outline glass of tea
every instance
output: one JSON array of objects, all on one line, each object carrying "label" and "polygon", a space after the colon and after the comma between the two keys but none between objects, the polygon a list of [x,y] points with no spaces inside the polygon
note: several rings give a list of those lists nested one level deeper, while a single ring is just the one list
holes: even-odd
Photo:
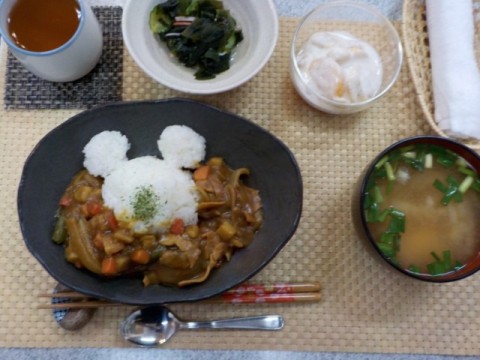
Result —
[{"label": "glass of tea", "polygon": [[352,216],[357,232],[377,258],[389,266],[411,277],[430,282],[448,282],[462,279],[480,270],[480,167],[480,156],[468,147],[452,139],[433,136],[417,136],[398,141],[381,152],[365,169],[361,175],[353,193]]},{"label": "glass of tea", "polygon": [[31,72],[41,78],[49,81],[58,82],[72,81],[81,78],[92,70],[99,61],[102,51],[103,42],[101,28],[91,8],[82,0],[2,0],[0,4],[0,32],[13,55]]}]

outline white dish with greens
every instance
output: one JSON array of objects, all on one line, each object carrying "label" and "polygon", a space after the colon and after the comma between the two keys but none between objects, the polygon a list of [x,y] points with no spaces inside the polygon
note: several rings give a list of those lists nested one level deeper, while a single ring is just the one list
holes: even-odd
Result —
[{"label": "white dish with greens", "polygon": [[122,31],[126,46],[133,59],[146,74],[166,87],[187,93],[198,94],[211,94],[223,92],[233,89],[245,83],[258,73],[266,65],[274,50],[278,36],[278,18],[273,0],[242,0],[241,2],[233,0],[169,0],[165,1],[153,0],[141,1],[127,0],[124,9],[122,23]]}]

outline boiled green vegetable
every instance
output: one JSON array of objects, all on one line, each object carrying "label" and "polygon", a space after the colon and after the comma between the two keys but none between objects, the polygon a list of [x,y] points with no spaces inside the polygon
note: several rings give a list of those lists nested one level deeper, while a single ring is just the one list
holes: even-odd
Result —
[{"label": "boiled green vegetable", "polygon": [[243,40],[242,31],[237,28],[235,19],[225,10],[221,1],[215,0],[169,0],[154,7],[150,12],[149,24],[151,31],[159,36],[171,52],[185,66],[197,69],[195,73],[195,78],[200,80],[213,78],[218,74],[229,69],[233,51],[237,44]]},{"label": "boiled green vegetable", "polygon": [[67,233],[65,223],[65,218],[63,215],[59,215],[55,224],[54,230],[52,236],[52,240],[57,244],[63,244],[65,241],[67,237]]}]

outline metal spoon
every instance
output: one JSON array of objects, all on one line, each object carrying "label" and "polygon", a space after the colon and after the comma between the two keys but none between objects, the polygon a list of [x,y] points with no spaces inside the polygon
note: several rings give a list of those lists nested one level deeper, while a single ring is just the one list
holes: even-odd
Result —
[{"label": "metal spoon", "polygon": [[138,345],[147,346],[161,345],[170,339],[178,330],[189,329],[247,329],[270,330],[279,330],[283,328],[284,324],[283,318],[278,315],[261,316],[237,318],[225,319],[214,321],[203,321],[199,322],[183,321],[179,320],[169,309],[163,306],[154,306],[134,311],[124,320],[121,326],[121,332],[125,339]]}]

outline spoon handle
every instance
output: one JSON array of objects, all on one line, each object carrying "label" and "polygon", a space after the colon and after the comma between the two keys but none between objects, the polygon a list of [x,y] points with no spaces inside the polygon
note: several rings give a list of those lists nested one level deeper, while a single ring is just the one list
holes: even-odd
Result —
[{"label": "spoon handle", "polygon": [[179,325],[181,329],[246,329],[269,330],[279,330],[283,328],[284,324],[283,316],[275,315],[270,315],[266,316],[261,316],[249,317],[226,319],[214,321],[188,322],[183,322]]}]

